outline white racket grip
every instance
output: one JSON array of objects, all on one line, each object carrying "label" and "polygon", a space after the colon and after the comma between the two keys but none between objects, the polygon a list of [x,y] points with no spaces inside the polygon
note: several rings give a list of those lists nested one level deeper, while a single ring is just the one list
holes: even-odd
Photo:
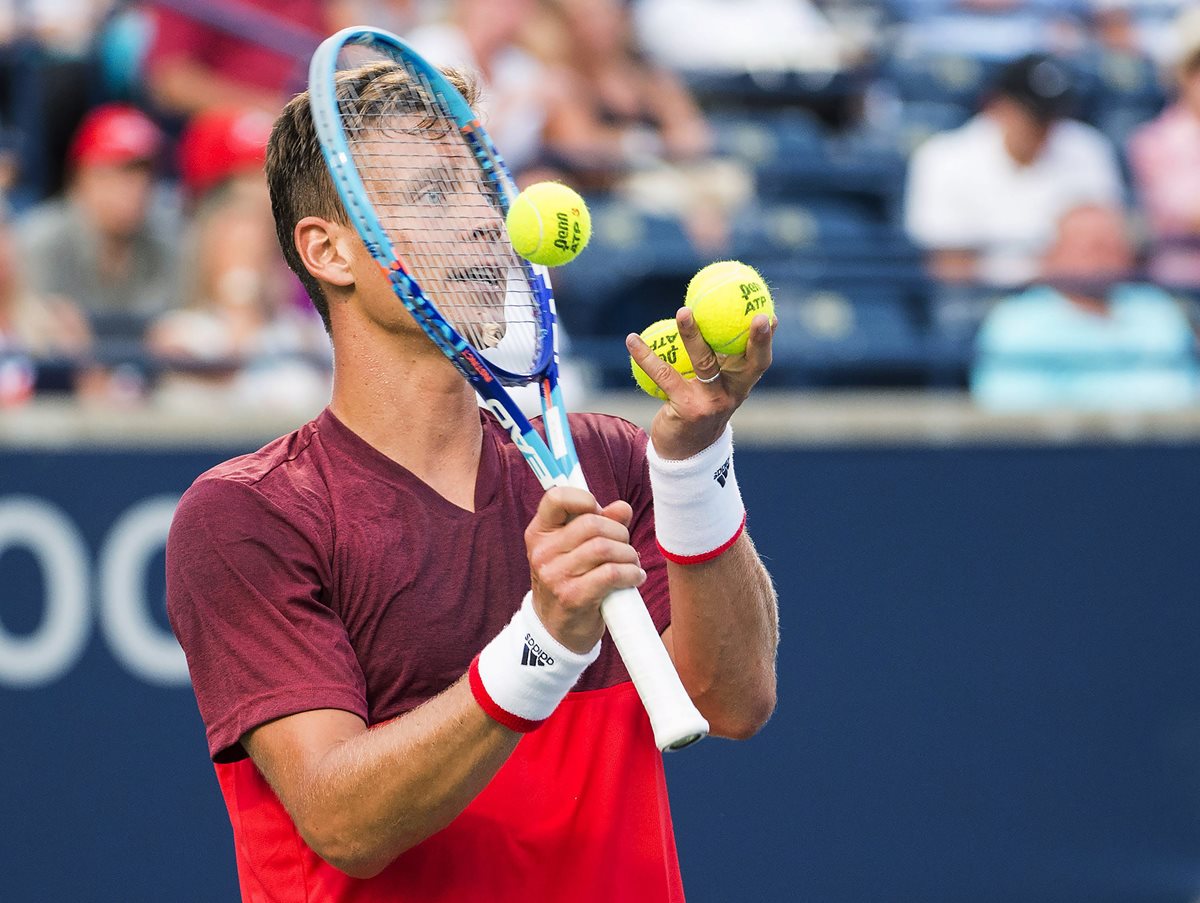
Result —
[{"label": "white racket grip", "polygon": [[[610,636],[619,652],[650,719],[657,747],[663,752],[683,749],[709,734],[709,724],[695,706],[685,689],[639,592],[631,588],[614,592],[601,603],[601,611]],[[588,489],[581,467],[577,462],[566,480],[567,485]]]},{"label": "white racket grip", "polygon": [[632,588],[617,591],[606,598],[601,606],[601,612],[609,632],[649,716],[657,747],[663,752],[681,749],[703,738],[709,731],[709,724],[695,706],[685,690],[639,592]]}]

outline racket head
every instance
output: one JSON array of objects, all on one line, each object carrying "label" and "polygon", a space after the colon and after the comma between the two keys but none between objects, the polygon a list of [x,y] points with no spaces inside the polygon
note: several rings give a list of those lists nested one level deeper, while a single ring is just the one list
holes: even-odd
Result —
[{"label": "racket head", "polygon": [[503,159],[465,98],[446,76],[400,38],[380,29],[353,27],[327,38],[313,55],[309,76],[310,104],[323,155],[346,214],[414,320],[482,395],[492,397],[494,385],[515,386],[548,379],[557,384],[556,329],[552,292],[546,270],[519,257],[512,248],[504,220],[518,190]]}]

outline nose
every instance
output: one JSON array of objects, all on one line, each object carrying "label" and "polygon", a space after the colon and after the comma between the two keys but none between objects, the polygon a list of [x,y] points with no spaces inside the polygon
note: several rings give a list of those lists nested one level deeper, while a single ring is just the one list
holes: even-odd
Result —
[{"label": "nose", "polygon": [[496,242],[502,240],[504,233],[504,221],[498,208],[491,203],[481,194],[477,203],[473,204],[470,210],[470,220],[464,236],[467,240],[474,241]]}]

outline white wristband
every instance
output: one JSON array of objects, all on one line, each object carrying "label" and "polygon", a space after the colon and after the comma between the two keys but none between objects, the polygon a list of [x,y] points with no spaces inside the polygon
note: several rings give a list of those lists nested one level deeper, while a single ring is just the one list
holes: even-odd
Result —
[{"label": "white wristband", "polygon": [[715,558],[731,547],[743,531],[746,515],[733,466],[732,427],[728,426],[714,444],[689,459],[669,460],[660,457],[650,442],[647,447],[650,479],[653,494],[657,540],[664,557],[678,564],[694,564]]},{"label": "white wristband", "polygon": [[501,724],[515,731],[528,732],[539,726],[554,710],[574,685],[582,673],[600,655],[600,641],[586,654],[575,653],[558,642],[541,623],[534,609],[531,591],[524,598],[521,606],[507,626],[486,646],[470,665],[469,683],[476,700],[488,715]]}]

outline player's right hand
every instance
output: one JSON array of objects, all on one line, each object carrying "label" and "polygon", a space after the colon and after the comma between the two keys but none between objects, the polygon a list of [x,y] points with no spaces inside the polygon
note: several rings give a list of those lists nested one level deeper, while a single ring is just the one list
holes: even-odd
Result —
[{"label": "player's right hand", "polygon": [[620,500],[602,508],[589,491],[568,487],[554,487],[545,494],[524,534],[531,574],[533,604],[541,622],[558,641],[573,651],[584,653],[591,649],[605,632],[599,604],[614,590],[640,586],[646,579],[637,550],[630,543],[631,506]]}]

